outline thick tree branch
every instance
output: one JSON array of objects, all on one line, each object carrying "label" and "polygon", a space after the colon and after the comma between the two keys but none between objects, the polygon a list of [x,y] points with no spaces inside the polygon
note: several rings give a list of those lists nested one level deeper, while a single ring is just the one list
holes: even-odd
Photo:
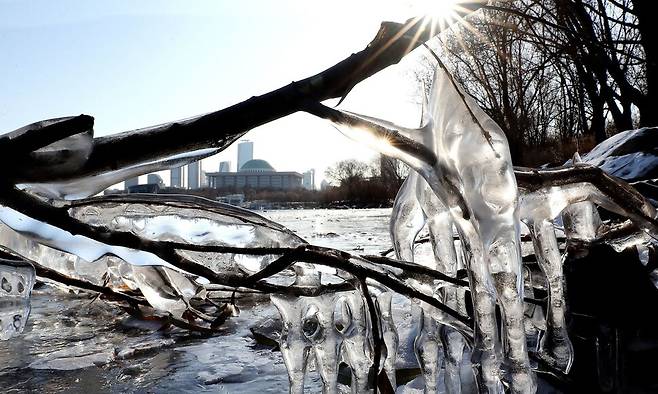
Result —
[{"label": "thick tree branch", "polygon": [[[318,102],[347,95],[353,86],[389,66],[397,63],[409,52],[442,30],[441,23],[431,27],[426,21],[432,18],[413,18],[402,24],[384,21],[375,37],[364,50],[354,54],[331,67],[317,74],[260,96],[255,96],[247,100],[216,112],[186,120],[95,139],[92,153],[84,168],[74,173],[50,173],[30,174],[14,181],[18,183],[63,180],[102,173],[158,158],[208,147],[225,148],[251,129],[301,110],[304,103],[309,100]],[[460,5],[459,14],[463,17],[483,6],[487,0],[475,0]]]}]

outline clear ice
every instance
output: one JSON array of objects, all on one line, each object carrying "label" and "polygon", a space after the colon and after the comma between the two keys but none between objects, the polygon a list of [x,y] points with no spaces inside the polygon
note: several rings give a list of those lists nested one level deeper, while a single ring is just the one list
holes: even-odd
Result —
[{"label": "clear ice", "polygon": [[[0,238],[2,245],[34,263],[76,279],[81,279],[97,285],[109,286],[119,290],[126,286],[131,289],[139,289],[149,303],[157,310],[179,318],[189,308],[191,298],[204,298],[205,292],[201,280],[178,269],[151,253],[102,243],[79,235],[73,235],[63,230],[31,218],[15,210],[0,205]],[[66,203],[71,216],[91,226],[132,233],[143,239],[154,241],[169,241],[187,244],[221,246],[241,248],[254,247],[294,247],[306,243],[289,230],[250,211],[200,198],[180,195],[140,196],[123,195],[100,197]],[[274,255],[244,255],[233,253],[194,252],[180,250],[180,254],[221,274],[248,275],[261,269],[278,256]]]},{"label": "clear ice", "polygon": [[25,327],[30,311],[30,300],[31,292],[35,282],[35,270],[30,264],[19,259],[14,259],[4,258],[0,256],[0,340],[8,340],[22,333]]},{"label": "clear ice", "polygon": [[[474,315],[474,343],[463,322],[421,301],[415,303],[417,331],[414,349],[427,392],[462,393],[461,365],[470,345],[471,363],[480,391],[503,393],[508,383],[512,392],[533,393],[537,388],[528,355],[528,348],[554,367],[568,373],[574,356],[565,321],[566,292],[555,223],[560,215],[568,241],[591,242],[599,239],[603,227],[596,205],[631,218],[642,231],[608,242],[618,250],[637,245],[642,263],[648,262],[648,243],[657,236],[656,210],[642,199],[640,206],[624,204],[608,194],[592,180],[518,188],[505,135],[440,64],[436,71],[429,101],[424,103],[423,126],[417,129],[403,128],[383,120],[347,112],[323,113],[344,133],[406,163],[413,169],[396,197],[389,226],[397,259],[418,263],[454,278],[461,267],[467,270]],[[195,197],[158,195],[88,197],[127,178],[190,163],[219,152],[215,147],[171,156],[165,155],[96,175],[78,177],[95,149],[92,127],[32,151],[17,173],[25,179],[39,179],[42,171],[54,174],[56,180],[22,184],[17,187],[50,201],[77,220],[99,230],[129,233],[147,241],[230,248],[232,252],[176,250],[179,255],[220,275],[243,278],[263,269],[281,255],[234,253],[237,248],[294,248],[307,243],[284,227],[246,210]],[[383,370],[394,389],[399,338],[391,308],[392,293],[385,287],[363,279],[355,289],[307,297],[276,294],[270,295],[284,322],[279,344],[289,376],[291,393],[303,393],[306,370],[313,364],[323,381],[323,393],[338,393],[338,367],[344,362],[351,372],[351,392],[372,392],[374,379]],[[153,253],[109,244],[71,233],[32,218],[18,207],[0,206],[0,246],[45,269],[98,286],[107,286],[117,291],[138,290],[155,310],[179,319],[202,315],[190,302],[207,297],[206,280],[176,268]],[[29,296],[35,281],[35,269],[31,264],[0,258],[0,339],[6,340],[22,332],[29,313]],[[462,315],[466,315],[465,288],[439,281],[423,281],[412,278],[404,281],[425,294],[431,295]],[[310,264],[294,263],[295,286],[316,288],[323,284],[321,270]],[[520,223],[527,224],[541,274],[521,265]],[[3,143],[69,120],[74,117],[44,120],[1,136]],[[425,225],[429,230],[433,259],[415,259],[415,240]],[[522,299],[539,288],[548,292],[548,313]],[[395,272],[354,255],[349,263],[384,276]],[[373,336],[378,330],[382,343],[380,365],[374,365],[379,341]],[[576,168],[590,168],[576,153],[571,164]],[[354,278],[338,269],[335,276],[354,283]],[[171,126],[167,124],[136,131],[147,132]],[[622,184],[609,177],[606,186]],[[371,317],[373,307],[367,294],[371,295],[377,319]],[[445,370],[443,382],[439,381],[439,370]],[[500,308],[501,322],[496,316],[496,305]],[[630,195],[636,204],[642,196]]]},{"label": "clear ice", "polygon": [[[400,189],[394,204],[390,224],[390,233],[397,259],[415,262],[414,249],[416,236],[427,223],[435,262],[429,267],[452,277],[456,277],[459,264],[455,248],[452,221],[449,214],[443,205],[433,193],[422,177],[412,170]],[[418,333],[414,346],[426,385],[426,392],[431,393],[438,392],[439,388],[437,380],[442,360],[445,366],[445,390],[449,393],[461,393],[460,369],[465,343],[464,339],[458,331],[444,324],[445,318],[441,312],[424,303],[418,303],[421,309],[416,317],[417,321]],[[464,291],[451,285],[434,285],[428,292],[437,296],[448,306],[465,315]]]},{"label": "clear ice", "polygon": [[[374,356],[374,346],[372,332],[372,324],[378,324],[371,321],[362,292],[358,290],[353,290],[325,294],[315,297],[297,297],[286,295],[271,295],[271,299],[281,315],[283,326],[280,339],[280,347],[290,380],[290,393],[304,393],[304,379],[308,366],[314,363],[323,383],[323,393],[338,393],[338,368],[341,362],[347,364],[351,373],[351,392],[358,393],[371,392]],[[394,389],[396,387],[395,374],[395,364],[398,345],[398,335],[391,311],[391,293],[384,287],[374,284],[369,290],[374,297],[379,319],[381,324],[384,347],[377,374],[381,368],[385,371]],[[296,285],[305,286],[318,286],[321,282],[321,273],[312,269],[296,269]]]},{"label": "clear ice", "polygon": [[[441,66],[436,69],[428,108],[424,113],[424,127],[414,130],[397,127],[388,122],[345,112],[328,116],[342,133],[358,141],[364,142],[380,152],[402,160],[423,177],[434,194],[446,209],[459,234],[464,250],[475,316],[475,346],[472,359],[480,388],[492,392],[503,392],[502,367],[506,370],[513,392],[536,392],[536,380],[529,361],[524,330],[523,307],[523,283],[519,236],[518,193],[506,137],[498,125],[486,115]],[[496,301],[501,306],[505,348],[498,337],[495,311]],[[407,144],[411,149],[402,146],[400,135],[410,137],[422,146]]]},{"label": "clear ice", "polygon": [[[565,208],[562,213],[562,220],[564,227],[565,234],[568,239],[590,242],[597,238],[598,229],[601,224],[601,220],[596,205],[590,201],[583,201],[574,203]],[[577,151],[572,158],[572,165],[577,166],[583,162]]]}]

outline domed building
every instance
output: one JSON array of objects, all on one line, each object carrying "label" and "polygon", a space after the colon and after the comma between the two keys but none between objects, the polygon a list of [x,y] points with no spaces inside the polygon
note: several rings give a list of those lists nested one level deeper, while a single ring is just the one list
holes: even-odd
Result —
[{"label": "domed building", "polygon": [[248,161],[241,167],[240,172],[275,172],[274,168],[270,165],[267,161],[259,159],[253,159]]},{"label": "domed building", "polygon": [[303,175],[297,172],[277,172],[267,161],[259,159],[253,159],[244,163],[238,172],[219,172],[207,173],[208,185],[213,188],[222,189],[294,189],[302,187],[302,183]]}]

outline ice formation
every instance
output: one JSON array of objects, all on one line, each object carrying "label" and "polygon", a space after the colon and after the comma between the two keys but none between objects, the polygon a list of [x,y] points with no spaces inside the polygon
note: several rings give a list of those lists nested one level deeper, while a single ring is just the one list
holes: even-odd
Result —
[{"label": "ice formation", "polygon": [[[190,310],[190,299],[204,297],[203,280],[181,271],[152,253],[103,243],[78,235],[74,235],[48,224],[38,221],[12,209],[0,206],[0,240],[5,247],[35,263],[71,278],[84,280],[96,285],[105,285],[119,290],[125,287],[139,289],[151,306],[157,310],[181,319],[184,312]],[[261,248],[296,247],[306,242],[285,228],[249,211],[196,197],[178,195],[140,196],[123,195],[101,197],[64,203],[71,217],[94,227],[133,234],[147,241],[175,242],[179,244],[221,246],[231,248]],[[244,276],[259,270],[278,256],[274,255],[245,255],[233,252],[225,253],[179,250],[180,254],[201,265],[221,274]]]},{"label": "ice formation", "polygon": [[23,332],[30,312],[30,297],[33,286],[35,282],[35,272],[33,267],[29,264],[17,259],[9,259],[0,257],[0,340],[7,340]]},{"label": "ice formation", "polygon": [[[455,249],[452,220],[444,206],[432,192],[426,182],[416,172],[412,171],[401,187],[394,204],[390,224],[390,233],[397,259],[414,262],[414,247],[416,236],[427,223],[435,258],[433,266],[428,267],[456,278],[459,263]],[[459,372],[465,343],[463,338],[459,332],[440,322],[445,322],[445,317],[430,306],[420,303],[422,309],[418,315],[418,335],[415,341],[416,354],[425,379],[427,392],[438,392],[438,373],[441,367],[441,361],[445,362],[445,388],[448,393],[461,393],[461,379]],[[464,290],[451,286],[435,286],[429,290],[431,294],[437,294],[446,305],[465,314]],[[439,352],[443,353],[441,358]]]},{"label": "ice formation", "polygon": [[[501,129],[474,102],[440,65],[435,74],[430,100],[425,105],[422,128],[403,128],[383,120],[308,104],[307,111],[332,120],[342,132],[408,164],[413,170],[397,196],[389,227],[397,259],[419,263],[428,259],[414,259],[415,240],[423,226],[428,226],[434,258],[424,268],[456,280],[438,279],[428,274],[410,275],[411,265],[380,265],[366,258],[332,250],[326,255],[342,257],[343,266],[319,269],[311,262],[285,258],[294,250],[308,250],[313,247],[284,227],[245,210],[194,197],[158,195],[88,197],[127,178],[196,161],[218,152],[219,148],[202,149],[176,155],[165,149],[141,163],[114,163],[113,170],[97,173],[86,167],[94,156],[94,147],[116,137],[93,139],[93,119],[85,115],[42,121],[0,136],[0,152],[15,144],[22,148],[14,175],[25,195],[68,215],[69,222],[88,229],[87,236],[52,225],[41,210],[41,221],[30,216],[35,213],[0,194],[0,246],[35,264],[37,271],[103,293],[104,289],[150,306],[159,314],[196,328],[212,326],[236,311],[235,306],[218,305],[207,298],[210,289],[232,290],[245,283],[264,285],[270,295],[284,322],[279,344],[289,376],[291,393],[304,392],[304,377],[310,364],[314,365],[323,380],[323,393],[338,393],[338,369],[343,362],[351,371],[351,392],[370,392],[384,371],[394,389],[399,338],[391,308],[392,293],[381,282],[415,291],[418,312],[414,349],[427,392],[461,393],[461,360],[468,352],[480,391],[503,392],[507,383],[513,392],[531,393],[537,389],[528,354],[528,347],[556,370],[569,371],[574,355],[565,324],[565,292],[560,251],[554,221],[561,215],[568,241],[594,242],[615,232],[601,223],[596,205],[630,218],[639,230],[606,241],[618,250],[636,245],[642,262],[648,262],[650,238],[658,235],[655,209],[635,190],[599,170],[593,164],[630,180],[651,175],[632,161],[654,164],[656,158],[646,152],[629,154],[621,145],[645,141],[654,135],[642,130],[619,134],[590,152],[582,161],[576,153],[570,167],[543,170],[513,169],[506,139]],[[36,276],[33,266],[0,259],[0,339],[7,339],[23,330],[29,311],[29,295]],[[521,265],[520,223],[528,225],[541,274]],[[466,268],[475,318],[472,331],[468,325],[465,288],[455,285],[459,268]],[[539,289],[549,292],[547,313],[522,299]],[[347,290],[318,292],[315,296],[294,296],[292,291],[318,290],[328,283],[352,286]],[[171,123],[135,131],[145,136],[177,126]],[[1,192],[15,191],[11,178],[0,183]],[[217,308],[214,316],[196,307],[204,302]],[[195,269],[188,271],[175,264],[182,262]],[[177,122],[182,125],[201,119],[197,117]],[[261,274],[274,266],[271,277]],[[439,370],[445,370],[443,382],[439,381]],[[321,272],[333,275],[328,282]]]},{"label": "ice formation", "polygon": [[[519,392],[534,392],[536,388],[535,376],[530,367],[523,325],[523,286],[520,251],[517,188],[506,138],[502,131],[455,82],[443,67],[437,67],[428,109],[425,113],[425,126],[417,130],[402,129],[387,122],[343,112],[321,110],[314,113],[331,119],[343,133],[356,140],[363,141],[381,152],[403,160],[423,177],[440,202],[446,207],[457,230],[464,248],[475,317],[475,347],[472,358],[480,387],[493,392],[503,392],[501,367],[504,362],[512,389]],[[497,300],[502,310],[504,340],[506,345],[503,350],[497,331],[495,308]],[[413,138],[417,143],[399,136],[398,131]],[[504,349],[505,359],[500,358]]]},{"label": "ice formation", "polygon": [[57,182],[49,182],[22,184],[18,186],[47,198],[70,200],[80,199],[92,196],[115,184],[127,179],[147,173],[155,172],[185,165],[218,153],[219,149],[211,148],[171,156],[157,160],[149,161],[113,171],[96,175],[78,178]]},{"label": "ice formation", "polygon": [[[363,393],[372,391],[372,375],[379,372],[373,370],[374,350],[372,324],[381,324],[383,341],[385,347],[379,368],[383,367],[394,389],[395,387],[395,363],[398,344],[398,337],[391,311],[391,293],[379,286],[374,286],[377,309],[381,322],[373,322],[369,317],[364,296],[360,291],[356,290],[325,294],[315,297],[296,297],[285,295],[272,295],[271,299],[284,321],[280,339],[280,347],[290,380],[290,393],[304,393],[304,379],[308,365],[314,363],[323,383],[323,393],[338,393],[338,369],[341,361],[349,366],[351,374],[351,392],[356,393]],[[316,286],[320,284],[320,272],[304,272],[303,277],[298,269],[296,284],[307,286]]]},{"label": "ice formation", "polygon": [[[475,347],[471,355],[481,390],[497,392],[503,391],[502,379],[508,381],[513,391],[532,392],[536,390],[535,378],[529,364],[526,339],[535,347],[540,329],[544,331],[538,353],[555,368],[567,372],[573,360],[573,352],[564,321],[564,290],[562,264],[553,222],[562,213],[566,232],[571,241],[591,242],[599,238],[600,219],[595,204],[629,218],[645,233],[606,241],[621,248],[646,242],[649,237],[657,238],[658,226],[656,210],[634,188],[574,156],[574,166],[539,170],[512,167],[506,138],[501,130],[458,85],[439,61],[428,107],[423,112],[424,126],[417,129],[404,128],[383,120],[317,105],[308,107],[308,112],[331,121],[344,134],[382,153],[402,160],[414,170],[399,192],[393,211],[391,229],[393,244],[398,258],[413,261],[413,241],[424,224],[428,221],[438,263],[452,260],[451,244],[436,242],[433,220],[445,224],[452,220],[460,239],[468,275],[475,319]],[[532,275],[522,271],[519,231],[521,220],[529,227],[538,262],[546,278],[549,301],[547,322],[541,322],[541,314],[523,305],[524,287],[532,286]],[[435,343],[440,326],[423,316],[420,338]],[[501,308],[503,338],[498,338],[495,305]],[[420,360],[429,372],[437,361],[435,356],[431,362]],[[451,266],[436,265],[435,269],[451,273]],[[533,320],[531,325],[524,321],[524,308]],[[431,391],[437,385],[433,382],[426,382]],[[424,372],[429,381],[435,374]]]},{"label": "ice formation", "polygon": [[[601,221],[596,205],[590,201],[582,201],[570,205],[563,210],[562,215],[562,220],[566,236],[570,239],[574,239],[587,242],[591,242],[597,238],[597,234]],[[583,162],[577,151],[572,158],[572,165],[577,166]]]}]

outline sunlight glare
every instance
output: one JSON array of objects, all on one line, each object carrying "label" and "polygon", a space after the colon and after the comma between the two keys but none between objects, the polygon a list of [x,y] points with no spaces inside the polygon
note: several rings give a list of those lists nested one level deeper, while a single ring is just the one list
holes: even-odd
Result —
[{"label": "sunlight glare", "polygon": [[425,15],[430,17],[433,19],[437,19],[445,21],[456,19],[457,15],[456,11],[459,5],[464,0],[414,0],[410,2],[410,7],[413,11],[413,15]]}]

